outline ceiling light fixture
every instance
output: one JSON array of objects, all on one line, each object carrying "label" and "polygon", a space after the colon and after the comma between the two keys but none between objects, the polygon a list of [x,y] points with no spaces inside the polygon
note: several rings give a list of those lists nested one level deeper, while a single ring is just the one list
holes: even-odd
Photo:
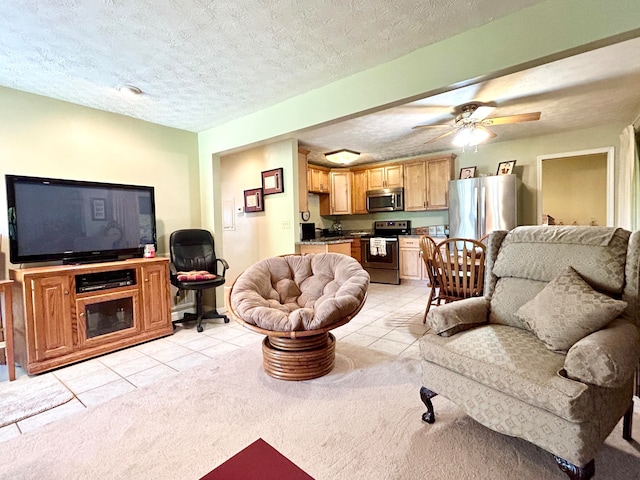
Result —
[{"label": "ceiling light fixture", "polygon": [[119,88],[119,91],[126,94],[135,96],[136,95],[140,95],[143,93],[141,89],[135,86],[131,85],[124,85]]},{"label": "ceiling light fixture", "polygon": [[327,160],[333,163],[346,165],[351,163],[359,157],[360,153],[351,150],[345,149],[340,149],[340,150],[329,152],[324,154]]},{"label": "ceiling light fixture", "polygon": [[490,133],[485,129],[479,128],[474,124],[469,124],[463,126],[456,134],[452,142],[455,146],[464,148],[470,146],[476,146],[485,141],[490,137]]}]

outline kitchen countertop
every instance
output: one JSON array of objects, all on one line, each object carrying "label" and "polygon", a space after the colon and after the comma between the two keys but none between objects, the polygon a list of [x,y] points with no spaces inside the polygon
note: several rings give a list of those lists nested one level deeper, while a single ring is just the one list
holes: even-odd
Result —
[{"label": "kitchen countertop", "polygon": [[306,240],[297,242],[296,244],[305,245],[323,245],[345,243],[352,243],[354,238],[348,237],[320,237],[313,240]]}]

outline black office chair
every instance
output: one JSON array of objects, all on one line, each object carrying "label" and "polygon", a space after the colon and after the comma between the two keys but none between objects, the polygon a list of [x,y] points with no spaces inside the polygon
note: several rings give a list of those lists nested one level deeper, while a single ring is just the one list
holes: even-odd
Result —
[{"label": "black office chair", "polygon": [[[230,318],[217,312],[214,294],[214,309],[203,313],[202,296],[203,290],[214,288],[225,284],[225,273],[229,266],[225,259],[216,258],[213,237],[209,231],[198,229],[186,229],[173,232],[170,237],[170,254],[171,258],[170,271],[170,280],[173,285],[178,288],[178,295],[180,290],[194,290],[196,297],[196,314],[190,313],[185,313],[183,319],[174,321],[174,329],[176,323],[182,323],[197,320],[197,331],[202,333],[203,329],[201,323],[203,318],[207,319],[222,318],[226,324]],[[218,264],[222,265],[222,272],[218,272]]]}]

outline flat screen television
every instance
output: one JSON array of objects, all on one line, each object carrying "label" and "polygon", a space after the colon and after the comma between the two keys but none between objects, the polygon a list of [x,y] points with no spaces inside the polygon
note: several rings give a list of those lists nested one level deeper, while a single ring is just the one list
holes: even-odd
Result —
[{"label": "flat screen television", "polygon": [[157,248],[154,187],[10,175],[5,175],[7,196],[10,257],[11,263],[46,262],[61,260],[66,263],[76,263],[108,261],[143,255],[144,244],[154,244]]}]

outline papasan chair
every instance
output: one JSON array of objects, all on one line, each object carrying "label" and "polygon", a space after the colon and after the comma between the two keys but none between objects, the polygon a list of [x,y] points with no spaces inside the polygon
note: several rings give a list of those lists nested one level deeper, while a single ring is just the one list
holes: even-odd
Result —
[{"label": "papasan chair", "polygon": [[346,255],[334,253],[287,255],[264,259],[250,267],[237,278],[227,293],[227,307],[233,318],[249,330],[266,335],[262,345],[264,371],[270,376],[284,380],[307,380],[325,375],[333,369],[335,360],[335,337],[329,331],[350,321],[360,310],[364,304],[369,283],[369,275],[356,260]]}]

